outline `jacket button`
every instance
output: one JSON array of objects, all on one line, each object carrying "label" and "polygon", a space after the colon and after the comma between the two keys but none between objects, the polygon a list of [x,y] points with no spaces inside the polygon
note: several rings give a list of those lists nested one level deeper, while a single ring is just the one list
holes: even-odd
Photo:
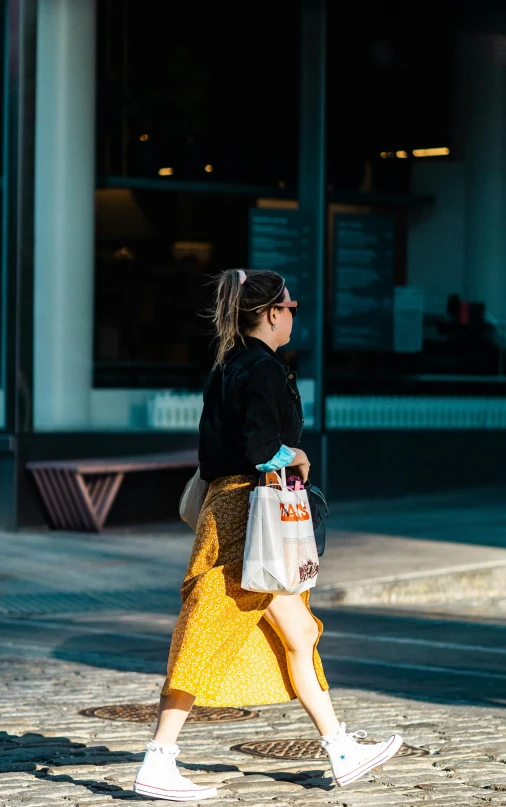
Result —
[{"label": "jacket button", "polygon": [[294,377],[292,373],[291,372],[288,376],[288,377],[290,380],[294,378],[292,377]]}]

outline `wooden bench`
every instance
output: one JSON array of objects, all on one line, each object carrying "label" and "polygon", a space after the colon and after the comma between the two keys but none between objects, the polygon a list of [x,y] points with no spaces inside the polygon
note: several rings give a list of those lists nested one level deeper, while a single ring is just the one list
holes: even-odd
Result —
[{"label": "wooden bench", "polygon": [[116,458],[60,460],[29,462],[27,467],[33,475],[49,516],[51,526],[56,529],[100,532],[103,527],[126,473],[133,472],[183,468],[196,468],[198,464],[197,450],[186,450],[169,453]]}]

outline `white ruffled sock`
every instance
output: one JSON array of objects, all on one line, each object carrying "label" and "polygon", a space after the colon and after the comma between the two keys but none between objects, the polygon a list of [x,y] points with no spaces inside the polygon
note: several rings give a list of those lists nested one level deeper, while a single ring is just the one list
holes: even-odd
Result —
[{"label": "white ruffled sock", "polygon": [[165,744],[154,740],[150,740],[147,745],[147,749],[154,751],[159,751],[167,753],[173,753],[178,750],[178,744]]},{"label": "white ruffled sock", "polygon": [[326,735],[320,735],[320,739],[327,742],[333,742],[338,740],[342,738],[343,729],[340,723],[339,728],[334,732],[330,734]]}]

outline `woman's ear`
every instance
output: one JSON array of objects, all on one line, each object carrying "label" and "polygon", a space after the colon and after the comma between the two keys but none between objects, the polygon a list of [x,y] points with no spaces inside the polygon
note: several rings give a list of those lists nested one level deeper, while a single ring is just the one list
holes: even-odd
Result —
[{"label": "woman's ear", "polygon": [[267,321],[271,326],[277,324],[277,319],[278,317],[276,308],[272,307],[268,309],[267,314]]}]

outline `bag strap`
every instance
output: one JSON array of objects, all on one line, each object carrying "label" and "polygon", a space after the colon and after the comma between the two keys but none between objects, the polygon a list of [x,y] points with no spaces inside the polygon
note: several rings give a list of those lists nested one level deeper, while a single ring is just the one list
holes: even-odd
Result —
[{"label": "bag strap", "polygon": [[317,498],[321,501],[325,508],[325,514],[327,518],[329,515],[329,511],[327,502],[325,497],[321,489],[311,483],[308,490],[308,495],[310,494]]}]

